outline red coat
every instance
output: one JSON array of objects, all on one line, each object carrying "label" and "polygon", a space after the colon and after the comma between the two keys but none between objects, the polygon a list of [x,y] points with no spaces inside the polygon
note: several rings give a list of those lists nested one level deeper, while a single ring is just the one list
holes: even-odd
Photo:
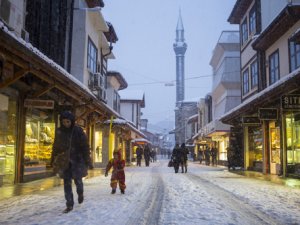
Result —
[{"label": "red coat", "polygon": [[125,174],[124,170],[125,164],[125,160],[121,159],[110,159],[106,167],[106,172],[108,172],[112,167],[112,173],[111,180],[117,180],[125,182]]}]

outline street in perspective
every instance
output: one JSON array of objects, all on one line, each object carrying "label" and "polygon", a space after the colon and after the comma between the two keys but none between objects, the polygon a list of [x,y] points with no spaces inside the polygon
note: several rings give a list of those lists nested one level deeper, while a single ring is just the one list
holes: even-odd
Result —
[{"label": "street in perspective", "polygon": [[[300,200],[300,182],[296,180],[284,181],[271,181],[266,179],[241,175],[236,172],[230,172],[224,167],[207,166],[198,162],[189,161],[187,173],[182,173],[180,168],[176,174],[173,167],[168,167],[168,159],[160,157],[147,168],[143,162],[141,167],[132,166],[125,169],[127,186],[125,195],[121,194],[118,189],[115,195],[110,193],[109,179],[102,174],[84,180],[85,190],[85,201],[81,204],[75,203],[73,211],[67,214],[62,213],[64,206],[62,186],[50,187],[44,190],[30,191],[18,196],[2,197],[0,207],[0,224],[40,224],[102,224],[106,225],[113,224],[124,224],[133,225],[152,224],[171,225],[192,224],[196,225],[205,224],[299,224],[300,220],[299,208]],[[32,190],[40,184],[32,182]]]}]

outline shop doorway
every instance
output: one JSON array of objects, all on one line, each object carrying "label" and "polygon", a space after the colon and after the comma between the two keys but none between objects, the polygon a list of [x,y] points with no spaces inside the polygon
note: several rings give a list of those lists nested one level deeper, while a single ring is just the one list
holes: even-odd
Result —
[{"label": "shop doorway", "polygon": [[269,130],[270,144],[269,142],[270,150],[270,173],[273,174],[280,174],[280,164],[281,160],[280,155],[280,129],[279,127],[275,127],[275,122],[271,122],[269,125]]}]

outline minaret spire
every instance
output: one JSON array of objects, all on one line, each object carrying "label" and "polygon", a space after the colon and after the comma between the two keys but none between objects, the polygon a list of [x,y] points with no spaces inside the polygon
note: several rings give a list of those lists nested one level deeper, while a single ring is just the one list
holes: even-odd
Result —
[{"label": "minaret spire", "polygon": [[187,44],[185,43],[184,34],[184,29],[181,14],[181,10],[179,10],[179,15],[176,30],[176,37],[174,45],[173,43],[173,48],[175,52],[176,56],[176,105],[178,105],[177,103],[180,101],[184,100],[184,56],[187,48]]}]

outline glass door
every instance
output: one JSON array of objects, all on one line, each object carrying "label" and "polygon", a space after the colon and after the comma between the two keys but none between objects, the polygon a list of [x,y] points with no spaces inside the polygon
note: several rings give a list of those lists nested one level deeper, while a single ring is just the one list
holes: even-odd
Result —
[{"label": "glass door", "polygon": [[273,174],[280,174],[280,164],[281,160],[280,155],[280,129],[279,127],[275,127],[275,122],[271,122],[270,125],[269,133],[270,139],[270,173]]}]

